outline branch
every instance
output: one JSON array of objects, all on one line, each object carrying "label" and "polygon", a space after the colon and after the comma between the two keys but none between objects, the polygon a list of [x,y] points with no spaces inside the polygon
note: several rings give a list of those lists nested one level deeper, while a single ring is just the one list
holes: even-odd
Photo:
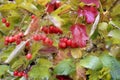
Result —
[{"label": "branch", "polygon": [[114,1],[112,5],[109,9],[108,11],[110,11],[115,7],[119,0],[115,0],[117,1]]}]

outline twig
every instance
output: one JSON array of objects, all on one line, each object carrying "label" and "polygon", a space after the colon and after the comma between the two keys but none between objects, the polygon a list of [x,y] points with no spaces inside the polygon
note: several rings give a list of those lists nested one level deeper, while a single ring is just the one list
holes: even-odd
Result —
[{"label": "twig", "polygon": [[120,30],[120,27],[119,27],[111,21],[109,23],[116,28]]},{"label": "twig", "polygon": [[115,7],[119,0],[115,0],[117,1],[114,1],[112,5],[109,9],[108,11],[110,11]]}]

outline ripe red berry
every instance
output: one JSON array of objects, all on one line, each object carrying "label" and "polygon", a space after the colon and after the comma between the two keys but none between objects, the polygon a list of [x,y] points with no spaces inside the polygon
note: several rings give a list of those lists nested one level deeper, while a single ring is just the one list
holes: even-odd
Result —
[{"label": "ripe red berry", "polygon": [[66,43],[64,42],[60,42],[59,44],[59,48],[62,48],[63,49],[67,47]]},{"label": "ripe red berry", "polygon": [[8,45],[9,42],[6,41],[5,40],[4,45]]},{"label": "ripe red berry", "polygon": [[16,45],[19,45],[21,43],[21,39],[18,38],[16,41]]},{"label": "ripe red berry", "polygon": [[11,23],[7,22],[5,23],[6,27],[9,27],[11,25],[9,24]]},{"label": "ripe red berry", "polygon": [[24,73],[23,76],[26,78],[28,78],[28,74]]},{"label": "ripe red berry", "polygon": [[7,42],[9,42],[9,37],[7,35],[5,38],[6,43]]},{"label": "ripe red berry", "polygon": [[23,75],[23,72],[18,72],[17,76],[20,77],[24,76]]},{"label": "ripe red berry", "polygon": [[18,36],[23,37],[24,35],[21,31],[18,35]]},{"label": "ripe red berry", "polygon": [[34,19],[35,17],[35,15],[31,15],[31,19]]},{"label": "ripe red berry", "polygon": [[11,44],[14,40],[12,36],[9,37],[9,41]]},{"label": "ripe red berry", "polygon": [[18,71],[14,71],[13,74],[14,76],[18,76]]},{"label": "ripe red berry", "polygon": [[32,57],[32,54],[30,53],[29,52],[26,56],[26,57],[29,61]]},{"label": "ripe red berry", "polygon": [[30,46],[30,42],[28,41],[25,46],[28,47]]},{"label": "ripe red berry", "polygon": [[45,40],[43,40],[43,43],[48,45],[52,45],[53,42],[51,42],[53,41],[48,38],[45,38]]},{"label": "ripe red berry", "polygon": [[72,42],[72,40],[70,39],[68,40],[67,41],[67,46],[71,46]]},{"label": "ripe red berry", "polygon": [[67,38],[63,38],[63,42],[67,43],[68,39]]},{"label": "ripe red berry", "polygon": [[6,18],[2,18],[2,23],[6,23],[7,19],[6,21]]},{"label": "ripe red berry", "polygon": [[33,40],[38,41],[40,40],[39,35],[37,35],[37,34],[33,36]]}]

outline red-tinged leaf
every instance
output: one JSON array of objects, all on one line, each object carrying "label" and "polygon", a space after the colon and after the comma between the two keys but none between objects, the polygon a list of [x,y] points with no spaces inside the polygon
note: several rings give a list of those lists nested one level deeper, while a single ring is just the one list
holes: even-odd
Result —
[{"label": "red-tinged leaf", "polygon": [[73,37],[73,39],[81,48],[86,46],[86,40],[88,40],[88,37],[86,31],[86,26],[82,24],[75,24],[71,26],[71,30]]},{"label": "red-tinged leaf", "polygon": [[56,78],[59,80],[74,80],[69,77],[70,76],[62,75],[56,75]]},{"label": "red-tinged leaf", "polygon": [[84,16],[85,16],[85,19],[88,24],[89,22],[89,24],[94,22],[95,20],[96,15],[97,17],[98,12],[96,8],[92,6],[83,6],[85,7],[81,8],[78,9],[78,13],[79,17]]},{"label": "red-tinged leaf", "polygon": [[86,80],[86,70],[84,68],[77,66],[76,69],[76,79],[78,80],[81,79],[79,80],[83,79],[81,80]]},{"label": "red-tinged leaf", "polygon": [[56,47],[52,46],[46,46],[44,47],[39,50],[40,54],[49,54],[54,53],[58,53],[58,51]]},{"label": "red-tinged leaf", "polygon": [[100,0],[81,0],[81,2],[84,2],[86,4],[95,4],[97,7],[98,9],[100,4],[99,1]]}]

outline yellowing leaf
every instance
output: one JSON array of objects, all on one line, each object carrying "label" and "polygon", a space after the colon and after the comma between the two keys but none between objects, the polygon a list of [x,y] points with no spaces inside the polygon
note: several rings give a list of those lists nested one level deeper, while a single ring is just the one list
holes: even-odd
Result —
[{"label": "yellowing leaf", "polygon": [[73,48],[75,49],[71,49],[71,54],[73,57],[74,58],[81,58],[82,57],[82,53],[80,49],[81,48]]},{"label": "yellowing leaf", "polygon": [[37,3],[41,5],[45,6],[50,0],[37,0]]},{"label": "yellowing leaf", "polygon": [[26,3],[25,2],[21,3],[20,5],[17,5],[21,8],[28,10],[28,11],[33,13],[37,15],[39,15],[40,14],[38,9],[35,5],[31,3]]},{"label": "yellowing leaf", "polygon": [[69,10],[70,10],[71,6],[72,5],[66,4],[63,5],[53,12],[52,14],[57,15],[61,13],[63,13]]}]

